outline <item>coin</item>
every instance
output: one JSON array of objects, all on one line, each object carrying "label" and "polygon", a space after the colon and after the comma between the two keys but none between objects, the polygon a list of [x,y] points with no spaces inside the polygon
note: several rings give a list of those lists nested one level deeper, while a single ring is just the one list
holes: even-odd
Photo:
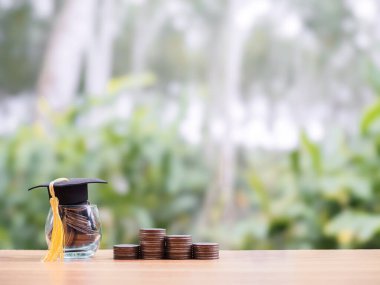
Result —
[{"label": "coin", "polygon": [[129,259],[138,259],[140,254],[140,246],[135,244],[117,244],[119,245],[114,245],[113,249],[114,255],[114,259],[126,260]]},{"label": "coin", "polygon": [[196,259],[209,260],[214,259],[218,259],[219,257],[219,245],[218,243],[204,242],[199,242],[197,243],[193,243],[192,248],[193,254],[193,258]]},{"label": "coin", "polygon": [[140,243],[141,249],[141,257],[144,259],[160,259],[164,258],[165,250],[165,240],[166,230],[161,228],[142,228],[139,232]]},{"label": "coin", "polygon": [[192,257],[192,239],[191,235],[168,235],[165,237],[166,247],[166,257],[169,259],[191,259]]}]

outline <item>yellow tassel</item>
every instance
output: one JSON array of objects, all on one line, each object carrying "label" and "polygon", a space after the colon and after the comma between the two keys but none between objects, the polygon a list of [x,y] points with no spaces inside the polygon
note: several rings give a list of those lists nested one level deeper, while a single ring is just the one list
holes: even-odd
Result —
[{"label": "yellow tassel", "polygon": [[50,246],[48,252],[42,261],[55,261],[64,257],[64,230],[63,226],[62,221],[59,214],[59,200],[55,195],[54,188],[54,184],[58,182],[65,181],[69,180],[66,178],[58,178],[49,183],[49,191],[51,196],[50,201],[53,217],[53,225]]}]

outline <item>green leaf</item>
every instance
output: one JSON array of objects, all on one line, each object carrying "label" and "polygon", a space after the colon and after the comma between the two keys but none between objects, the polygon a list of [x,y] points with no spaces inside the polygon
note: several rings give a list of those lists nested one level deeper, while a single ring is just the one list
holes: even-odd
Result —
[{"label": "green leaf", "polygon": [[376,67],[373,63],[369,63],[371,64],[368,64],[368,68],[367,72],[368,80],[370,87],[375,91],[376,95],[380,96],[380,69]]},{"label": "green leaf", "polygon": [[301,132],[301,139],[300,137],[302,147],[304,148],[309,155],[311,160],[312,166],[315,172],[320,173],[322,169],[321,159],[321,155],[320,150],[317,144],[313,143],[308,137],[305,132]]},{"label": "green leaf", "polygon": [[378,101],[367,109],[364,114],[361,121],[360,126],[360,130],[362,134],[367,134],[373,125],[380,117],[380,100]]},{"label": "green leaf", "polygon": [[262,206],[265,213],[270,214],[270,206],[269,195],[267,192],[266,186],[265,185],[261,178],[255,173],[250,173],[247,178],[248,182],[249,185],[252,190],[256,192],[260,200]]},{"label": "green leaf", "polygon": [[330,221],[326,226],[325,229],[326,234],[334,236],[338,239],[339,243],[343,246],[351,246],[355,242],[359,242],[363,243],[371,239],[380,229],[380,215],[376,215],[360,212],[350,211],[348,210],[343,212]]},{"label": "green leaf", "polygon": [[300,167],[300,155],[298,150],[295,150],[291,152],[289,156],[290,159],[291,169],[296,175],[299,175],[300,173],[301,168]]},{"label": "green leaf", "polygon": [[135,88],[139,87],[139,88],[153,85],[156,81],[156,77],[151,73],[143,73],[143,74],[132,76],[126,76],[116,77],[110,80],[107,87],[107,93],[112,94],[120,92],[128,89]]}]

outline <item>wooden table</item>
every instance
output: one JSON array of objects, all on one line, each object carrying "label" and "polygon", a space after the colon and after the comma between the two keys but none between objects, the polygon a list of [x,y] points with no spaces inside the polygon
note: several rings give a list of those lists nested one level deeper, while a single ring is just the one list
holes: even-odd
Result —
[{"label": "wooden table", "polygon": [[50,263],[44,263],[40,261],[46,251],[1,250],[0,255],[0,285],[13,284],[50,284],[57,285],[70,284],[74,285],[91,284],[104,284],[108,285],[119,284],[193,284],[197,285],[204,284],[315,284],[380,284],[380,250],[347,250],[335,251],[331,250],[269,251],[221,251],[219,260],[186,260],[182,261],[164,260],[144,260],[120,261],[112,260],[112,250],[100,250],[94,258],[87,260]]}]

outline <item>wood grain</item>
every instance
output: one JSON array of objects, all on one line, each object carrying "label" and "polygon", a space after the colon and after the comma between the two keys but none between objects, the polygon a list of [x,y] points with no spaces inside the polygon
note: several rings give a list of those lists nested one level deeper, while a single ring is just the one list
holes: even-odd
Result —
[{"label": "wood grain", "polygon": [[208,284],[320,284],[380,284],[380,250],[338,250],[260,251],[221,251],[221,259],[208,261],[198,260],[186,260],[182,261],[164,260],[150,260],[118,261],[112,260],[112,250],[100,250],[93,259],[78,261],[69,261],[54,263],[44,263],[40,261],[46,251],[0,250],[0,285],[15,284],[51,284],[55,285],[74,284],[78,285],[91,284],[166,284]]}]

